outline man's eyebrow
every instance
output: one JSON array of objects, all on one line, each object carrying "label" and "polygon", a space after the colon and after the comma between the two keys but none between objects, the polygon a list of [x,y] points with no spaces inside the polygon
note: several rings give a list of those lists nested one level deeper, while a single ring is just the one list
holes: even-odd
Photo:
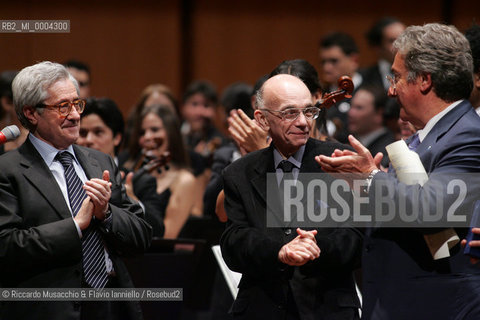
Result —
[{"label": "man's eyebrow", "polygon": [[282,108],[281,111],[291,109],[303,109],[313,107],[313,104],[309,103],[311,104],[307,104],[306,106],[300,107],[290,105],[285,107],[286,108]]},{"label": "man's eyebrow", "polygon": [[76,100],[79,100],[79,97],[75,97],[77,98],[73,98],[72,100],[66,98],[52,104],[49,105],[55,105],[60,104],[66,102],[72,102]]}]

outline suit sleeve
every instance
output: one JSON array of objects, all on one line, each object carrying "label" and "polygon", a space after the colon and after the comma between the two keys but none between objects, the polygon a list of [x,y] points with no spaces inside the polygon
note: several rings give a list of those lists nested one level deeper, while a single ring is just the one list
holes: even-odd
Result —
[{"label": "suit sleeve", "polygon": [[[228,216],[227,226],[221,238],[220,243],[223,257],[229,268],[233,270],[249,276],[250,277],[264,279],[268,278],[277,279],[280,277],[287,277],[292,268],[278,261],[278,254],[281,248],[284,244],[281,239],[276,239],[269,235],[253,221],[249,221],[248,210],[253,208],[246,208],[244,203],[248,203],[249,199],[245,200],[244,197],[253,196],[248,192],[241,193],[236,182],[243,180],[231,172],[236,170],[227,170],[233,167],[229,167],[224,173],[225,208]],[[256,218],[255,213],[249,212],[253,219],[261,219],[262,215]]]},{"label": "suit sleeve", "polygon": [[[428,180],[422,185],[417,183],[408,185],[401,182],[393,175],[382,172],[377,173],[373,178],[369,193],[370,212],[378,215],[380,206],[374,204],[382,203],[390,208],[393,217],[408,217],[408,225],[393,225],[399,227],[403,226],[416,227],[418,231],[424,234],[435,233],[439,231],[436,227],[444,229],[448,226],[457,227],[463,227],[468,226],[475,202],[480,192],[480,159],[479,155],[480,149],[480,140],[475,144],[467,144],[468,138],[464,137],[465,143],[452,142],[448,148],[432,155],[435,164],[428,174]],[[398,224],[403,223],[406,218],[402,219],[398,218],[394,221]],[[465,222],[458,221],[465,216]],[[460,135],[458,139],[462,139]]]},{"label": "suit sleeve", "polygon": [[0,172],[0,269],[1,277],[27,277],[55,267],[65,266],[81,262],[82,255],[81,244],[73,219],[54,220],[35,226],[25,226],[18,199],[13,185],[4,173]]}]

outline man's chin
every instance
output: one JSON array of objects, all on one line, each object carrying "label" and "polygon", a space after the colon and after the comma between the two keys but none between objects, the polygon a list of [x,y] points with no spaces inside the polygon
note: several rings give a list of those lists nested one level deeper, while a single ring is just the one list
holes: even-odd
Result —
[{"label": "man's chin", "polygon": [[304,135],[296,137],[292,141],[292,145],[297,146],[295,147],[300,147],[306,143],[309,137],[308,133],[307,135]]}]

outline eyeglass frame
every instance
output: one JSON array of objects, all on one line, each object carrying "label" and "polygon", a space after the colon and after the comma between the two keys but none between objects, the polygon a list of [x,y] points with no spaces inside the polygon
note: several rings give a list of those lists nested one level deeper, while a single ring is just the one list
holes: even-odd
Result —
[{"label": "eyeglass frame", "polygon": [[[81,98],[71,101],[73,102],[67,101],[52,105],[48,105],[41,103],[37,104],[34,108],[44,108],[49,109],[56,110],[60,116],[65,117],[66,117],[71,113],[72,109],[72,107],[75,107],[75,110],[80,114],[82,114],[85,109],[86,104],[86,100],[84,99],[79,99]],[[67,103],[69,107],[67,112],[63,114],[60,110],[60,108]],[[78,107],[79,103],[80,103],[84,104],[80,107]]]},{"label": "eyeglass frame", "polygon": [[[267,111],[271,113],[281,119],[287,121],[292,122],[298,119],[300,113],[303,113],[304,117],[308,120],[314,120],[318,118],[321,109],[315,106],[308,106],[310,107],[302,108],[294,108],[294,107],[283,109],[285,110],[273,110],[266,108],[262,108],[259,110],[264,111],[262,110]],[[288,110],[297,110],[299,111],[295,118],[291,119],[289,119],[285,117],[285,112]],[[305,111],[309,109],[316,109],[316,113],[314,114],[312,118],[310,118],[305,115]],[[279,112],[279,115],[274,114]]]},{"label": "eyeglass frame", "polygon": [[395,74],[393,77],[389,75],[386,75],[386,79],[389,81],[390,85],[390,87],[392,87],[395,93],[396,89],[396,84],[398,81],[399,80],[397,76]]}]

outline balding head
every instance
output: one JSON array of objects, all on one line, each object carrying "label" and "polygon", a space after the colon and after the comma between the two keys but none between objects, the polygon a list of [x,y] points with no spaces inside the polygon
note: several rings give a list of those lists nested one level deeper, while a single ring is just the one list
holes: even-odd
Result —
[{"label": "balding head", "polygon": [[313,123],[313,119],[307,120],[301,111],[297,118],[292,120],[285,119],[281,113],[289,109],[302,110],[312,106],[312,97],[310,91],[300,79],[291,75],[281,74],[273,77],[267,80],[257,94],[257,104],[258,110],[255,111],[255,118],[265,130],[268,130],[275,146],[286,158],[296,152],[299,148],[307,142],[311,128]]},{"label": "balding head", "polygon": [[310,96],[308,89],[304,83],[298,78],[294,76],[286,74],[279,74],[268,79],[259,90],[257,93],[257,109],[268,108],[272,108],[272,104],[276,104],[278,97],[288,96],[289,95],[301,93],[305,94],[305,90],[307,91],[309,96]]}]

